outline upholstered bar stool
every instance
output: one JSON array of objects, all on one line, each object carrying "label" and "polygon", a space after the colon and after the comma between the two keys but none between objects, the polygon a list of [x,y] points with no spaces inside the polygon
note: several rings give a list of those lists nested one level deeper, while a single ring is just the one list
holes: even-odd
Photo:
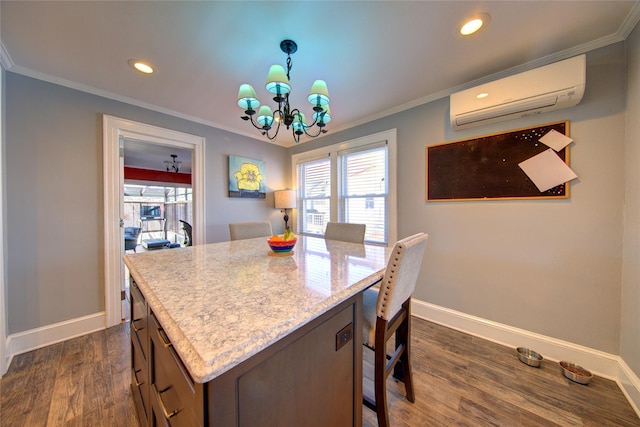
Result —
[{"label": "upholstered bar stool", "polygon": [[[389,422],[386,391],[386,379],[393,370],[394,377],[404,382],[407,399],[411,402],[415,401],[412,379],[410,352],[411,329],[410,308],[411,297],[414,290],[426,247],[428,235],[424,233],[419,233],[396,242],[389,258],[383,279],[378,290],[372,289],[365,291],[363,309],[363,335],[364,345],[374,350],[374,380],[375,398],[364,396],[364,405],[376,411],[379,427],[389,427]],[[386,352],[387,342],[395,333],[395,351],[390,357]]]},{"label": "upholstered bar stool", "polygon": [[363,243],[366,229],[366,225],[363,224],[332,222],[328,222],[326,228],[324,236],[325,240],[334,240],[357,243]]},{"label": "upholstered bar stool", "polygon": [[272,230],[271,223],[267,221],[261,221],[257,222],[251,222],[229,223],[230,240],[239,240],[260,237],[268,237],[272,236]]}]

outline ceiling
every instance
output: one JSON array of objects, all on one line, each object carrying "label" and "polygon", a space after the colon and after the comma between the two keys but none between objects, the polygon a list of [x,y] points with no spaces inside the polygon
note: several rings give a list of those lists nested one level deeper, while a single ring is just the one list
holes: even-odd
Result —
[{"label": "ceiling", "polygon": [[179,169],[179,173],[191,173],[192,169],[192,151],[175,147],[168,147],[138,140],[132,140],[126,139],[124,142],[124,166],[138,168],[154,170],[165,170],[164,163],[165,160],[172,161],[171,155],[176,155],[176,161],[182,162]]},{"label": "ceiling", "polygon": [[[315,79],[324,79],[330,88],[332,121],[327,127],[329,133],[346,129],[443,97],[461,89],[578,54],[625,39],[640,18],[639,1],[259,1],[255,2],[233,1],[125,1],[45,2],[4,0],[0,3],[2,54],[2,65],[9,71],[41,79],[159,111],[257,139],[267,140],[248,123],[239,118],[244,112],[236,106],[239,84],[252,83],[263,103],[273,104],[263,86],[271,63],[286,64],[286,55],[278,48],[281,40],[288,38],[298,43],[298,51],[292,55],[292,107],[298,107],[309,116],[313,113],[305,97]],[[490,23],[474,36],[461,37],[456,30],[465,19],[480,12],[490,15]],[[144,59],[158,68],[154,75],[142,75],[128,66],[129,59]],[[290,132],[281,132],[275,143],[284,146],[294,145]]]}]

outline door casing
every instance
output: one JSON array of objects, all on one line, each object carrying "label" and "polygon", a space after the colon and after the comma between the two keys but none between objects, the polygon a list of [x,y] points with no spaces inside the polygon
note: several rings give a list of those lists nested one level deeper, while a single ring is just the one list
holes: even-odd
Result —
[{"label": "door casing", "polygon": [[120,200],[124,178],[120,160],[120,139],[132,139],[172,147],[178,147],[192,150],[193,154],[192,172],[193,222],[193,245],[205,244],[205,192],[204,188],[205,138],[103,114],[103,163],[104,185],[104,252],[105,270],[104,274],[105,294],[105,323],[107,328],[121,323],[121,272],[123,268],[122,257],[124,250],[124,232],[120,224]]}]

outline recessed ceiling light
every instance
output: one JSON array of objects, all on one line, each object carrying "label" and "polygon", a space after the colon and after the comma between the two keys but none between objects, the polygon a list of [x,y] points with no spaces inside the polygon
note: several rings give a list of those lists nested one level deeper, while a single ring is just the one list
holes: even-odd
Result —
[{"label": "recessed ceiling light", "polygon": [[489,23],[490,19],[489,14],[478,14],[467,20],[463,23],[459,30],[460,34],[465,35],[470,35],[475,33],[485,26]]},{"label": "recessed ceiling light", "polygon": [[155,70],[152,66],[145,62],[140,60],[132,59],[128,61],[129,65],[138,71],[143,73],[146,74],[151,74],[155,72]]},{"label": "recessed ceiling light", "polygon": [[477,99],[481,99],[487,97],[489,94],[485,92],[481,93],[480,93],[477,95],[476,96]]}]

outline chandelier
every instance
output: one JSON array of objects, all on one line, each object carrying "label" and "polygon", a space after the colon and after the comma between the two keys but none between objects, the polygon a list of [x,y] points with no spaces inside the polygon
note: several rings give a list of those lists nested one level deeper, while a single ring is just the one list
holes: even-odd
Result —
[{"label": "chandelier", "polygon": [[[291,108],[289,101],[289,94],[291,90],[290,79],[290,72],[292,68],[291,55],[297,51],[297,44],[291,40],[284,40],[279,44],[282,51],[287,54],[287,69],[280,65],[272,65],[269,71],[265,87],[271,93],[275,95],[273,99],[277,104],[277,108],[274,112],[268,105],[261,105],[252,86],[248,84],[242,84],[239,89],[238,100],[238,106],[244,110],[245,115],[240,117],[244,120],[249,122],[270,140],[275,139],[282,123],[292,131],[295,142],[298,143],[302,134],[314,138],[326,132],[325,125],[331,121],[329,105],[329,96],[326,82],[322,80],[315,80],[308,95],[308,102],[313,105],[313,120],[312,124],[307,124],[305,116],[298,108]],[[257,112],[257,119],[253,119]],[[314,126],[318,127],[312,130]]]},{"label": "chandelier", "polygon": [[172,158],[172,161],[166,160],[164,161],[164,165],[168,173],[172,170],[177,173],[178,173],[182,162],[176,160],[177,156],[177,155],[173,154],[169,156]]}]

